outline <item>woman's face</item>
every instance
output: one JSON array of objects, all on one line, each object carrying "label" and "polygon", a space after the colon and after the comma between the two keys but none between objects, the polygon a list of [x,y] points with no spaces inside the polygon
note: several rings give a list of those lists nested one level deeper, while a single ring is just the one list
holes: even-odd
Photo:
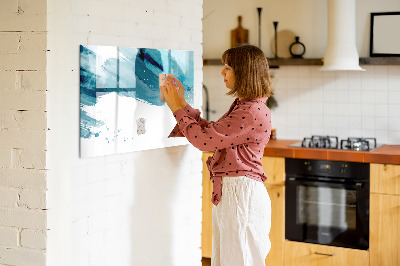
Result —
[{"label": "woman's face", "polygon": [[232,89],[234,88],[235,81],[235,77],[233,69],[228,65],[226,63],[223,69],[222,68],[221,75],[223,76],[225,85],[227,88]]}]

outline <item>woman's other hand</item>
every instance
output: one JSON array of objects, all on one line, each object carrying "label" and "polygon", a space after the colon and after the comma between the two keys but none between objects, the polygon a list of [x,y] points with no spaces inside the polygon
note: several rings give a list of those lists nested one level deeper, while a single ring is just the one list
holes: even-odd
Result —
[{"label": "woman's other hand", "polygon": [[184,99],[184,88],[182,84],[178,79],[174,78],[168,77],[163,87],[160,88],[162,91],[164,95],[165,100],[167,104],[173,113],[177,110],[180,109],[184,109],[186,106],[186,101],[182,102],[182,93],[183,95],[183,101]]}]

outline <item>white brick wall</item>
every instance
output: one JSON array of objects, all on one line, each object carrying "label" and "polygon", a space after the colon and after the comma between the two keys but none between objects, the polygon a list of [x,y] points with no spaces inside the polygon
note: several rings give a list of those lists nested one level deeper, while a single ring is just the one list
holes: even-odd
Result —
[{"label": "white brick wall", "polygon": [[0,211],[0,217],[2,217],[0,224],[0,226],[9,227],[27,228],[31,229],[35,229],[46,230],[46,212],[41,210],[30,209],[22,208],[2,208]]},{"label": "white brick wall", "polygon": [[8,228],[0,227],[0,247],[12,247],[17,248],[19,244],[19,230],[15,228]]},{"label": "white brick wall", "polygon": [[21,246],[26,248],[37,249],[42,249],[42,250],[46,249],[46,231],[33,230],[23,229],[21,232]]},{"label": "white brick wall", "polygon": [[[48,214],[47,264],[60,266],[81,265],[122,265],[201,265],[201,181],[202,174],[201,153],[190,146],[185,146],[85,159],[79,159],[79,44],[195,50],[195,106],[202,106],[201,86],[202,82],[202,0],[78,0],[57,0],[48,2],[48,67],[47,71],[48,97],[48,124],[47,145],[48,191],[47,196]],[[35,82],[39,84],[42,80],[38,77]]]},{"label": "white brick wall", "polygon": [[202,0],[185,1],[181,0],[133,1],[124,0],[114,1],[25,1],[3,0],[0,5],[0,17],[0,144],[0,265],[46,265],[71,265],[200,265],[201,177],[201,153],[188,146],[183,146],[137,153],[82,160],[78,158],[79,122],[79,44],[117,45],[124,46],[195,50],[195,106],[201,106],[202,60]]},{"label": "white brick wall", "polygon": [[17,188],[5,187],[0,187],[0,207],[13,208],[17,207],[18,202],[19,198],[19,193],[18,195],[19,190]]},{"label": "white brick wall", "polygon": [[37,250],[22,248],[23,249],[6,248],[0,247],[0,256],[2,259],[2,264],[7,265],[5,266],[12,265],[39,265],[45,265],[45,256],[46,256],[45,252],[41,250]]},{"label": "white brick wall", "polygon": [[46,129],[46,46],[47,39],[46,28],[46,1],[25,1],[3,0],[0,5],[0,133],[0,265],[45,265],[45,249],[47,217],[46,208]]},{"label": "white brick wall", "polygon": [[0,169],[0,186],[10,187],[23,188],[37,188],[45,190],[46,188],[46,170],[34,169],[25,169],[19,168],[17,169]]}]

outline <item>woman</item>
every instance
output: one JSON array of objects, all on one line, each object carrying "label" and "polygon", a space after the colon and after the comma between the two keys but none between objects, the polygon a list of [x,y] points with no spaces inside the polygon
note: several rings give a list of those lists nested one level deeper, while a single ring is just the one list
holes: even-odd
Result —
[{"label": "woman", "polygon": [[271,127],[270,111],[266,105],[266,100],[272,93],[268,64],[265,56],[260,48],[250,45],[244,45],[226,50],[222,56],[222,61],[225,65],[221,72],[225,85],[229,90],[228,95],[232,95],[237,97],[228,111],[217,122],[209,122],[200,117],[200,111],[192,108],[184,99],[184,88],[178,79],[171,78],[162,89],[167,103],[178,123],[169,137],[185,136],[191,144],[202,151],[214,151],[214,155],[208,159],[207,164],[213,184],[213,190],[212,201],[214,205],[212,217],[213,223],[213,238],[212,265],[234,266],[238,265],[265,265],[265,259],[270,249],[269,235],[271,219],[271,203],[266,189],[263,183],[266,179],[261,162],[264,149],[269,140]]}]

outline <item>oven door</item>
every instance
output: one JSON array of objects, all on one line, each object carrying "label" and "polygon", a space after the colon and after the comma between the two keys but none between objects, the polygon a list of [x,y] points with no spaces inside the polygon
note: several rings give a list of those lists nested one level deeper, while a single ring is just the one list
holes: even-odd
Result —
[{"label": "oven door", "polygon": [[316,179],[312,181],[304,178],[286,176],[286,205],[285,212],[286,218],[285,229],[286,239],[296,241],[360,249],[367,250],[369,245],[369,187],[368,183],[354,183],[323,181]]}]

